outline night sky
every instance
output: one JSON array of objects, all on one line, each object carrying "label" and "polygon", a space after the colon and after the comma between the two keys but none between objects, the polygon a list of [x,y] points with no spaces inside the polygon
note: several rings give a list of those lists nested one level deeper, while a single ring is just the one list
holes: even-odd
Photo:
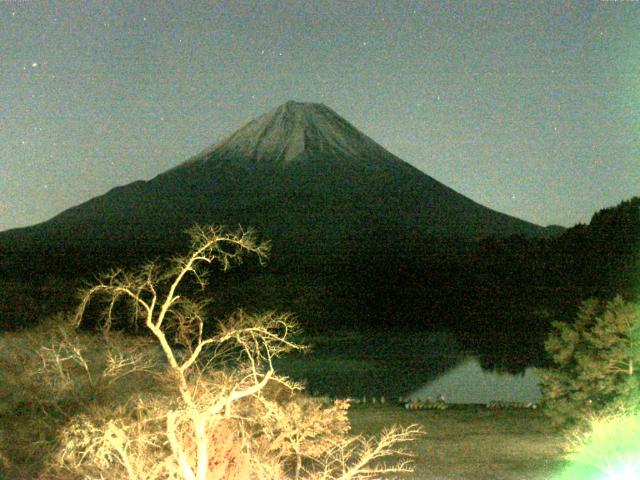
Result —
[{"label": "night sky", "polygon": [[543,225],[587,222],[595,211],[640,194],[640,1],[484,1],[456,2],[272,1],[57,1],[1,0],[0,15],[0,230],[34,224],[117,186],[155,176],[218,141],[248,121],[290,99],[324,103],[396,155],[459,192],[488,207]]}]

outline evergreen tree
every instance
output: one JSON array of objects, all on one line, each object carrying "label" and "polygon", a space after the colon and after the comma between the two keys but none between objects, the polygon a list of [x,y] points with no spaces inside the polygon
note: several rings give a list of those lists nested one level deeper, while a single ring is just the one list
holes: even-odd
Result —
[{"label": "evergreen tree", "polygon": [[581,423],[592,414],[597,414],[616,404],[629,404],[633,397],[637,395],[640,379],[638,372],[640,357],[640,305],[623,300],[619,295],[607,302],[592,298],[581,303],[575,323],[552,322],[552,331],[545,343],[545,349],[552,357],[555,367],[537,370],[541,378],[545,412],[557,426],[568,426]]}]

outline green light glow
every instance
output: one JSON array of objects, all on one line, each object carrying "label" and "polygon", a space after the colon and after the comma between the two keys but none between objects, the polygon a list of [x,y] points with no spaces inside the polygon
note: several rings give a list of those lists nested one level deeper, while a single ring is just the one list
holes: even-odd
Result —
[{"label": "green light glow", "polygon": [[591,419],[589,432],[576,435],[571,441],[571,448],[572,452],[568,457],[571,462],[568,467],[553,479],[558,480],[640,480],[640,411],[619,411]]},{"label": "green light glow", "polygon": [[613,471],[607,473],[606,480],[637,480],[640,476],[640,466],[637,461],[632,464],[623,465],[619,468]]}]

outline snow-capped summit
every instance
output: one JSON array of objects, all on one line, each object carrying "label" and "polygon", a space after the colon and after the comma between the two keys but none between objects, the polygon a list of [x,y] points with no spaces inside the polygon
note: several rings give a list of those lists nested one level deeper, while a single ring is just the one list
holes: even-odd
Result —
[{"label": "snow-capped summit", "polygon": [[266,166],[276,167],[288,164],[312,155],[325,155],[355,159],[387,157],[389,153],[377,143],[359,131],[335,112],[323,104],[289,101],[253,120],[220,142],[207,149],[199,155],[193,158],[190,162],[205,161],[213,156],[222,159],[230,159],[244,163],[248,160]]}]

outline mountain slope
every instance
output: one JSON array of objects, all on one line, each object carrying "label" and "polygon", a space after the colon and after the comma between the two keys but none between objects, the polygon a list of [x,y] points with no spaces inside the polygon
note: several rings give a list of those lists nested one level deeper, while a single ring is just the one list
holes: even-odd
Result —
[{"label": "mountain slope", "polygon": [[537,236],[544,234],[543,228],[484,207],[456,192],[401,160],[362,133],[325,105],[288,102],[242,127],[224,140],[174,168],[148,181],[139,181],[113,190],[68,210],[41,224],[0,234],[2,250],[38,248],[52,255],[79,249],[100,252],[146,251],[152,254],[182,243],[181,232],[193,222],[253,226],[274,242],[275,255],[285,254],[289,250],[302,250],[321,255],[328,252],[357,251],[375,245],[392,244],[398,248],[402,243],[425,240],[453,240],[512,235]]}]

